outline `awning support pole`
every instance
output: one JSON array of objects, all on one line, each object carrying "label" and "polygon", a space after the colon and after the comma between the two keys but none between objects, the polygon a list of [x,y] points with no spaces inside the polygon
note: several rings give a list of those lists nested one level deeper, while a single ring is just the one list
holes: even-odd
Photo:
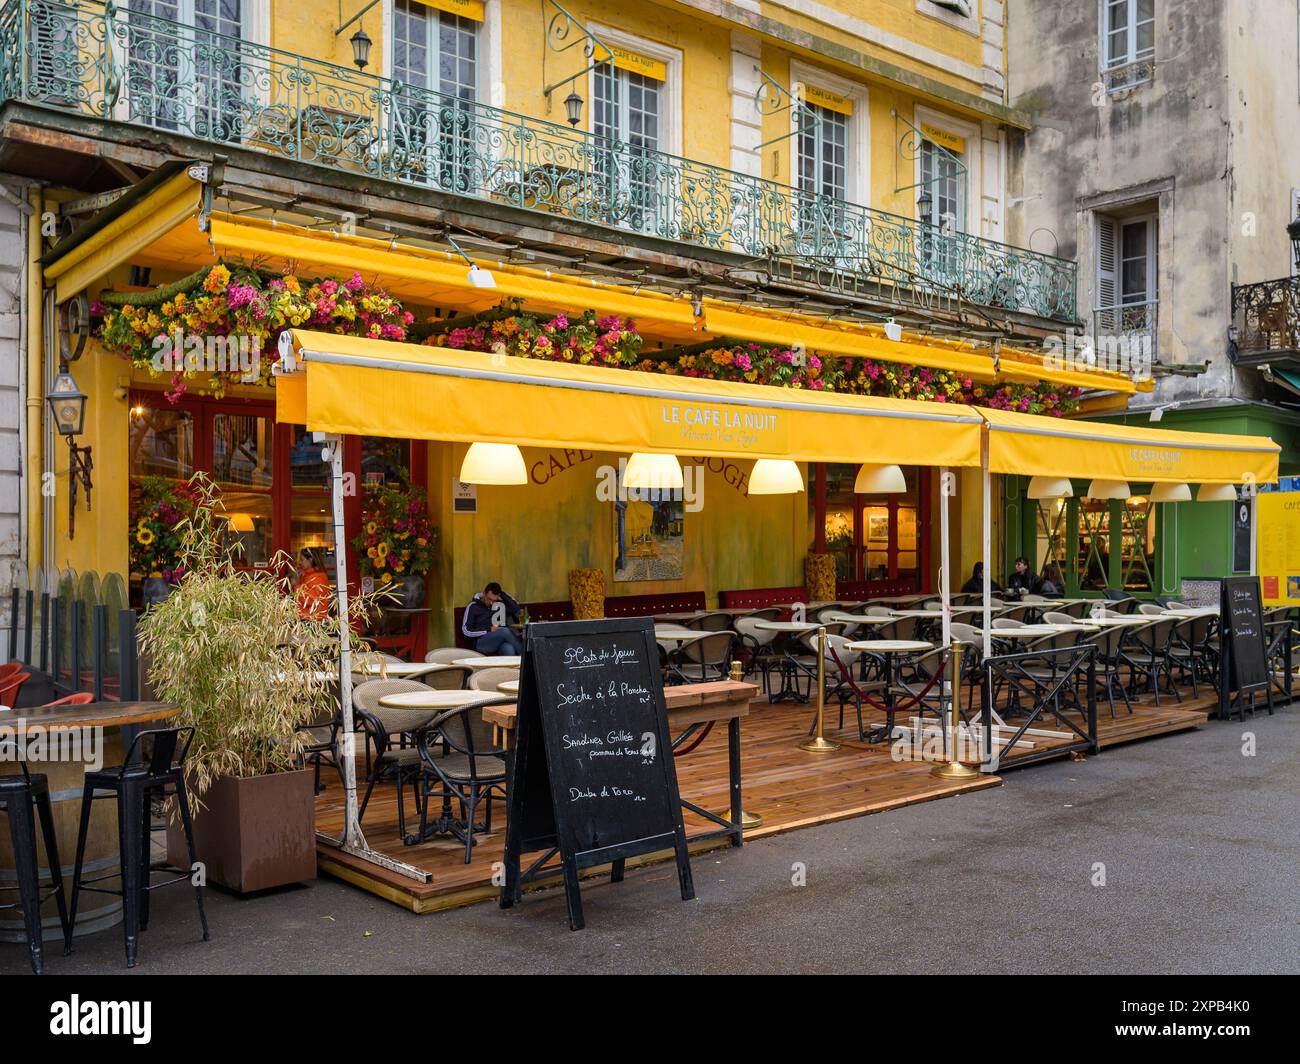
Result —
[{"label": "awning support pole", "polygon": [[989,468],[988,433],[986,428],[982,433],[982,461],[981,466],[982,488],[982,574],[983,614],[982,621],[983,643],[983,654],[985,659],[992,656],[991,623],[992,616],[991,605],[991,474]]},{"label": "awning support pole", "polygon": [[427,882],[432,878],[429,872],[369,848],[360,825],[357,795],[354,721],[352,695],[351,633],[349,611],[344,514],[344,476],[342,439],[334,434],[315,433],[313,437],[327,448],[331,467],[331,495],[336,571],[336,606],[339,640],[339,696],[342,725],[338,753],[345,794],[345,813],[342,837],[337,839],[318,831],[317,840],[380,866],[421,882]]}]

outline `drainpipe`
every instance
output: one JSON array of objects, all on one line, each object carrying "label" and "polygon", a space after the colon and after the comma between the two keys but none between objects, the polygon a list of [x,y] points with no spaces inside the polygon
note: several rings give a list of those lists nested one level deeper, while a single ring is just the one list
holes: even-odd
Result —
[{"label": "drainpipe", "polygon": [[33,212],[28,218],[27,232],[26,311],[26,448],[24,474],[26,484],[25,529],[25,559],[29,572],[45,562],[43,483],[45,448],[42,410],[44,406],[44,326],[43,269],[39,261],[43,252],[41,238],[43,199],[40,187],[33,187],[29,194]]}]

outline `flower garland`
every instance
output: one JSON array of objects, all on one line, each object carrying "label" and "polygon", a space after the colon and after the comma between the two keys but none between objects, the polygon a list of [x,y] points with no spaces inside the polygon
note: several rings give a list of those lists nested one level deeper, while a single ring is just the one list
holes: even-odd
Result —
[{"label": "flower garland", "polygon": [[628,367],[636,365],[640,357],[642,339],[633,322],[614,315],[598,317],[594,311],[588,310],[575,317],[563,313],[547,318],[522,312],[465,327],[452,328],[430,336],[424,343],[436,346],[602,366]]},{"label": "flower garland", "polygon": [[411,483],[407,472],[403,471],[400,486],[370,486],[366,490],[362,508],[362,531],[351,542],[358,556],[361,575],[377,578],[381,587],[409,575],[421,575],[431,568],[434,560],[437,532],[430,519],[425,491]]},{"label": "flower garland", "polygon": [[160,577],[170,582],[180,580],[186,568],[181,559],[183,543],[177,527],[194,516],[198,499],[188,482],[173,482],[161,477],[146,477],[132,487],[130,502],[131,532],[129,542],[129,566],[131,574],[143,577]]},{"label": "flower garland", "polygon": [[173,402],[188,389],[187,376],[196,372],[211,373],[206,392],[219,398],[231,383],[270,385],[279,333],[287,327],[308,327],[341,334],[403,341],[414,316],[384,290],[366,283],[358,272],[343,284],[330,278],[307,283],[292,275],[268,276],[257,270],[221,263],[148,293],[112,294],[91,306],[92,313],[103,318],[98,337],[109,351],[157,375],[170,374],[169,400]]}]

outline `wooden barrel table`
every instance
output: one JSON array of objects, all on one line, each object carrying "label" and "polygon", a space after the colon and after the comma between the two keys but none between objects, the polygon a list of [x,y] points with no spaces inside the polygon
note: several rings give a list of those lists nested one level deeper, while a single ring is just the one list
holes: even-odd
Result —
[{"label": "wooden barrel table", "polygon": [[[5,739],[25,740],[32,757],[28,764],[30,773],[46,775],[66,896],[70,903],[85,771],[122,765],[124,753],[123,727],[161,727],[179,712],[177,705],[157,702],[101,702],[81,705],[23,708],[0,712],[0,725]],[[83,877],[92,878],[111,876],[96,887],[120,890],[119,846],[116,802],[110,798],[94,802],[83,863]],[[75,934],[79,937],[114,925],[122,920],[120,897],[82,891]],[[0,887],[6,888],[3,901],[17,900],[15,863],[7,818],[0,814]],[[21,909],[0,910],[0,942],[26,942]],[[42,920],[46,944],[62,940],[55,899],[51,896],[42,906]],[[37,850],[43,895],[47,890],[48,860],[37,819]],[[0,775],[21,774],[22,769],[11,752],[0,763]]]}]

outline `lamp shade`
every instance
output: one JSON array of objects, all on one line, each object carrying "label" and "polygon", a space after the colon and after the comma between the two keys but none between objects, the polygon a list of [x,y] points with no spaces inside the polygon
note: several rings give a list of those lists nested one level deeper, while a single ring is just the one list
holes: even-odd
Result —
[{"label": "lamp shade", "polygon": [[684,478],[682,468],[675,455],[638,452],[632,454],[627,462],[623,478],[624,487],[636,489],[663,490],[675,490],[684,488]]},{"label": "lamp shade", "polygon": [[1067,498],[1073,496],[1073,489],[1071,481],[1067,478],[1058,478],[1043,476],[1033,476],[1030,481],[1027,494],[1029,499],[1048,499]]},{"label": "lamp shade", "polygon": [[252,515],[247,513],[235,513],[228,516],[230,530],[237,533],[245,533],[254,531],[255,527]]},{"label": "lamp shade", "polygon": [[855,481],[854,490],[856,494],[901,494],[907,491],[906,479],[900,466],[896,465],[862,464]]},{"label": "lamp shade", "polygon": [[1198,489],[1196,499],[1200,502],[1235,502],[1237,498],[1237,490],[1235,485],[1229,484],[1201,484]]},{"label": "lamp shade", "polygon": [[522,455],[517,445],[475,442],[471,444],[463,460],[459,476],[460,481],[465,484],[498,485],[515,485],[528,483],[528,475]]},{"label": "lamp shade", "polygon": [[795,494],[805,490],[803,478],[796,463],[789,460],[760,459],[755,462],[749,481],[748,495],[764,495]]},{"label": "lamp shade", "polygon": [[1158,483],[1153,485],[1150,495],[1150,501],[1164,503],[1190,501],[1192,497],[1190,486],[1185,483]]},{"label": "lamp shade", "polygon": [[1096,499],[1116,499],[1127,500],[1132,493],[1127,482],[1095,479],[1090,484],[1085,494],[1085,498]]}]

